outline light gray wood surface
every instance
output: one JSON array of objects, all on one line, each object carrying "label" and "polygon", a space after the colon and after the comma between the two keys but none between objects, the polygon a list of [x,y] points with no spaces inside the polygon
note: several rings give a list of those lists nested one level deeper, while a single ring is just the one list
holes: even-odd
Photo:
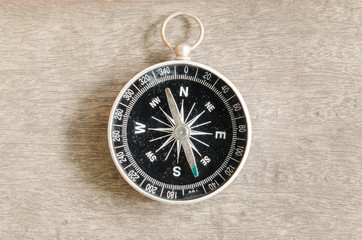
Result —
[{"label": "light gray wood surface", "polygon": [[[310,1],[174,1],[121,1],[117,2],[101,1],[0,1],[0,239],[292,239],[362,239],[362,53],[362,1]],[[119,91],[129,79],[144,68],[161,61],[172,59],[173,55],[162,43],[160,37],[160,25],[167,15],[180,10],[194,13],[204,22],[206,38],[193,54],[193,60],[209,65],[222,73],[235,83],[248,105],[253,125],[253,138],[251,151],[243,171],[229,187],[214,198],[193,205],[173,206],[158,203],[141,196],[125,182],[113,164],[108,148],[106,132],[109,111]],[[172,21],[168,31],[170,41],[187,40],[191,42],[197,37],[197,27],[190,19],[180,18]]]}]

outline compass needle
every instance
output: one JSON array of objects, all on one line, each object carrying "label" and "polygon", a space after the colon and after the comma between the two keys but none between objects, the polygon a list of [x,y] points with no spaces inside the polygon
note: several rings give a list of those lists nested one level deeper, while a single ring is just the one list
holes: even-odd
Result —
[{"label": "compass needle", "polygon": [[[236,87],[224,76],[212,68],[197,62],[190,61],[190,52],[201,42],[204,32],[202,23],[196,16],[186,13],[175,13],[167,17],[161,28],[161,38],[167,46],[175,52],[177,60],[162,62],[145,69],[132,78],[123,88],[116,98],[109,117],[108,130],[108,141],[113,161],[120,173],[132,187],[149,198],[166,203],[185,203],[196,202],[211,197],[218,193],[232,182],[243,166],[249,151],[251,138],[250,117],[244,102]],[[199,26],[200,34],[195,44],[191,46],[183,43],[173,46],[168,43],[165,33],[165,28],[169,20],[178,15],[185,15],[194,19]]]},{"label": "compass needle", "polygon": [[190,130],[188,125],[183,124],[182,117],[177,107],[176,101],[175,100],[170,89],[171,88],[166,88],[165,91],[166,96],[169,108],[173,119],[176,125],[174,131],[175,138],[179,140],[180,141],[189,165],[195,177],[199,176],[198,175],[198,172],[193,169],[197,169],[196,161],[195,159],[191,145],[189,141],[190,135]]}]

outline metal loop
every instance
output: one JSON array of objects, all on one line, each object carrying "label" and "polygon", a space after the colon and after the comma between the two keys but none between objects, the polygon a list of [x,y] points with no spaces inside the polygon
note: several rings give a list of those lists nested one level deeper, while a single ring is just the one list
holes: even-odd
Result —
[{"label": "metal loop", "polygon": [[200,32],[200,34],[198,40],[191,46],[191,50],[195,49],[201,42],[203,38],[204,34],[204,28],[202,23],[199,18],[192,14],[184,12],[177,12],[168,16],[163,23],[161,29],[161,37],[165,45],[172,50],[176,49],[174,48],[176,47],[172,47],[168,41],[167,41],[165,33],[165,29],[168,22],[173,18],[177,16],[184,15],[188,16],[195,20],[199,26]]}]

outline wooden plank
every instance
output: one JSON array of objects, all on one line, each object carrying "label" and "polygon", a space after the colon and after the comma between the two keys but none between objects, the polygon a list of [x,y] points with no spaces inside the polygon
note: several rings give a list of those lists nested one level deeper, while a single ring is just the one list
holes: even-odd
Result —
[{"label": "wooden plank", "polygon": [[[211,239],[359,239],[362,235],[362,191],[361,186],[362,160],[362,65],[361,42],[362,5],[360,1],[261,1],[173,1],[80,1],[60,1],[53,3],[38,1],[2,1],[0,7],[0,239]],[[209,65],[224,74],[235,83],[248,104],[253,126],[253,141],[249,158],[242,172],[228,188],[212,199],[193,205],[171,206],[148,200],[131,188],[122,178],[113,164],[107,145],[106,131],[109,111],[121,87],[136,73],[153,64],[173,58],[173,54],[160,41],[160,27],[164,18],[169,14],[180,10],[194,13],[203,21],[205,28],[205,39],[193,54],[193,60]],[[170,42],[194,40],[198,34],[196,24],[183,18],[172,20],[167,30]]]}]

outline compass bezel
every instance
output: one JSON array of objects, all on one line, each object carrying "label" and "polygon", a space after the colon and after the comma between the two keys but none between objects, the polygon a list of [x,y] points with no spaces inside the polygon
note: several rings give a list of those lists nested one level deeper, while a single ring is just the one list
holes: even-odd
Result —
[{"label": "compass bezel", "polygon": [[[214,69],[210,67],[200,63],[187,60],[174,60],[159,63],[151,66],[143,70],[134,76],[122,89],[115,100],[111,110],[108,125],[108,141],[109,147],[113,161],[116,166],[118,170],[126,181],[129,184],[137,191],[143,195],[154,200],[161,202],[175,204],[182,204],[199,202],[207,199],[219,193],[230,185],[231,182],[234,181],[238,174],[239,174],[245,163],[250,150],[252,134],[251,128],[250,117],[246,104],[240,93],[234,84],[228,79],[223,75]],[[210,72],[218,77],[233,90],[239,101],[242,105],[246,121],[247,129],[247,134],[246,145],[243,156],[240,161],[240,163],[234,172],[228,180],[214,191],[210,193],[205,193],[205,195],[194,199],[186,200],[176,200],[166,199],[159,197],[147,192],[130,179],[125,171],[121,166],[118,161],[115,152],[114,145],[112,137],[112,130],[114,119],[113,117],[115,112],[122,97],[126,91],[128,89],[142,76],[158,68],[170,65],[179,65],[181,64],[191,65],[197,68],[201,68]]]}]

